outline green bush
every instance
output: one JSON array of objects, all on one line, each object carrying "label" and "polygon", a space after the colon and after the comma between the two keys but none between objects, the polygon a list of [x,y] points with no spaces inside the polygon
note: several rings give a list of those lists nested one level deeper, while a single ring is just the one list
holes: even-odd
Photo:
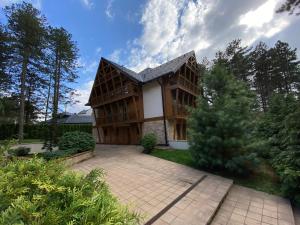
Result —
[{"label": "green bush", "polygon": [[90,150],[94,150],[96,144],[94,139],[91,134],[84,132],[75,131],[73,132],[67,132],[60,138],[58,146],[59,146],[59,150],[73,150],[77,152],[82,152]]},{"label": "green bush", "polygon": [[22,147],[19,147],[15,149],[11,149],[7,152],[11,155],[18,156],[24,156],[28,155],[31,149],[29,147],[25,147],[21,146]]},{"label": "green bush", "polygon": [[139,217],[136,213],[131,213],[128,208],[119,204],[117,200],[110,192],[103,180],[103,175],[101,171],[95,170],[84,176],[68,170],[61,164],[55,160],[49,161],[48,162],[40,158],[35,158],[28,160],[14,160],[9,162],[4,166],[0,167],[0,225],[25,224],[48,225],[66,224],[73,225],[81,225],[88,224],[92,225],[101,224],[139,224]]},{"label": "green bush", "polygon": [[156,135],[153,133],[147,133],[149,134],[145,134],[141,141],[141,145],[142,145],[144,149],[144,153],[145,153],[149,154],[154,148],[156,146],[157,140]]},{"label": "green bush", "polygon": [[[25,124],[24,127],[24,138],[27,139],[43,139],[48,136],[49,130],[49,125],[47,124],[42,123],[38,124]],[[58,136],[62,136],[64,133],[72,131],[81,131],[83,132],[92,133],[92,125],[90,124],[59,124],[58,127]],[[14,124],[0,124],[0,140],[15,138],[18,136],[18,125]]]},{"label": "green bush", "polygon": [[41,155],[44,159],[48,160],[62,158],[70,156],[77,153],[77,151],[73,149],[68,149],[70,150],[61,150],[53,151],[49,152],[51,151],[44,152],[39,154],[40,157]]}]

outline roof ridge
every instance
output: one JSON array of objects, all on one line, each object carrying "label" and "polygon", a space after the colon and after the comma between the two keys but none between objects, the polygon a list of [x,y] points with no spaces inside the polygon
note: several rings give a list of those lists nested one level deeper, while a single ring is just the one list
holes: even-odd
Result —
[{"label": "roof ridge", "polygon": [[168,61],[158,66],[153,68],[147,67],[138,73],[124,66],[110,60],[103,57],[101,58],[103,59],[109,63],[110,63],[134,79],[140,82],[147,82],[156,78],[172,72],[174,73],[185,61],[184,60],[186,56],[190,57],[193,54],[195,54],[194,50],[192,50]]}]

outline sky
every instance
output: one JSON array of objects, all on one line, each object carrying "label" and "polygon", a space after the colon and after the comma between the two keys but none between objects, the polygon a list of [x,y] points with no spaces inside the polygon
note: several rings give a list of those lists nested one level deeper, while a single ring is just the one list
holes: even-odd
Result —
[{"label": "sky", "polygon": [[[98,65],[101,57],[107,58],[138,72],[147,67],[153,67],[194,49],[199,62],[205,57],[212,59],[217,50],[223,50],[230,41],[240,38],[245,46],[251,46],[263,40],[268,46],[273,46],[278,39],[289,43],[291,47],[300,49],[300,16],[290,15],[286,13],[276,14],[276,10],[284,0],[160,0],[28,0],[45,15],[52,26],[63,27],[73,35],[73,40],[77,42],[80,53],[78,62],[81,67],[78,72],[79,78],[76,83],[71,85],[80,96],[76,97],[81,103],[67,107],[68,112],[78,112],[83,109],[87,109],[86,105],[91,90]],[[0,0],[0,8],[22,0]],[[0,10],[0,22],[4,21],[4,13]]]}]

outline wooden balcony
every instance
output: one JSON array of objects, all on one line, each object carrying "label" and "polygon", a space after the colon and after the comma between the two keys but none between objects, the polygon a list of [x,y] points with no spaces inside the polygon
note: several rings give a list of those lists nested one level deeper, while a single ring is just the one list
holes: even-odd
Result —
[{"label": "wooden balcony", "polygon": [[173,113],[173,117],[182,118],[186,118],[188,116],[188,112],[187,107],[186,105],[178,104],[174,104],[172,105]]},{"label": "wooden balcony", "polygon": [[134,95],[138,95],[138,91],[137,86],[134,85],[130,83],[128,84],[123,86],[117,89],[113,90],[111,90],[103,95],[92,98],[91,99],[91,106],[98,106],[106,104],[112,102],[120,100]]},{"label": "wooden balcony", "polygon": [[199,95],[200,93],[198,86],[198,85],[193,83],[187,79],[181,76],[179,76],[178,81],[178,86],[180,86],[180,87],[188,92],[191,92],[196,95]]},{"label": "wooden balcony", "polygon": [[107,126],[115,124],[126,123],[138,122],[139,120],[135,112],[130,112],[126,114],[122,113],[116,113],[108,115],[105,117],[100,117],[96,119],[97,125],[98,126]]}]

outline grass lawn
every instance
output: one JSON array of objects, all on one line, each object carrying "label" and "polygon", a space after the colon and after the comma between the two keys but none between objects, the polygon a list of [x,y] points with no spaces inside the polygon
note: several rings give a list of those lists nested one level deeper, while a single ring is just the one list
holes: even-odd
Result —
[{"label": "grass lawn", "polygon": [[[208,171],[208,172],[225,177],[232,179],[234,182],[236,184],[255,189],[259,191],[267,192],[268,193],[277,195],[281,195],[280,186],[277,177],[271,167],[263,160],[261,160],[261,165],[257,167],[253,174],[247,177],[243,177],[237,176],[220,171]],[[197,169],[193,161],[189,151],[181,150],[175,150],[155,149],[151,154],[151,155],[174,162],[192,167]]]}]

